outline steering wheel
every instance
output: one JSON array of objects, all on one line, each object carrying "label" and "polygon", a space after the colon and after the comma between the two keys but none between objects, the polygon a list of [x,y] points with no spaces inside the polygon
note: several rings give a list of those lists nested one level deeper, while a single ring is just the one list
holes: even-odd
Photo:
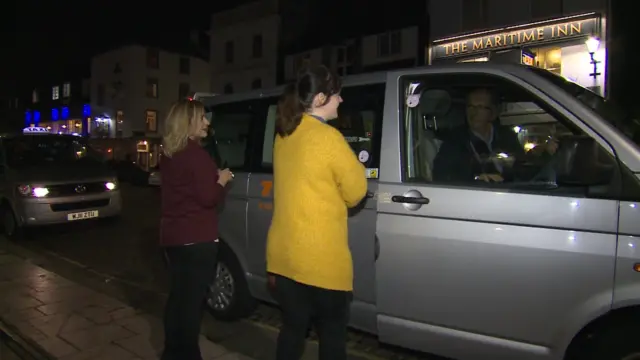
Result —
[{"label": "steering wheel", "polygon": [[557,149],[551,157],[532,179],[527,182],[549,182],[556,183],[557,177],[556,170],[556,165],[559,158],[559,154],[561,154],[560,143]]}]

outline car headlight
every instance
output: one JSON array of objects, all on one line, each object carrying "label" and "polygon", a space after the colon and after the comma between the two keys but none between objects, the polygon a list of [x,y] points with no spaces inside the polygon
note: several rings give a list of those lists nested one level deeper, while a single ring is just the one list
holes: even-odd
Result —
[{"label": "car headlight", "polygon": [[115,190],[117,188],[117,184],[114,180],[113,182],[110,181],[105,183],[105,188],[109,191]]},{"label": "car headlight", "polygon": [[38,198],[47,196],[49,194],[49,190],[45,187],[33,187],[30,185],[19,185],[17,188],[18,193],[23,196],[29,196],[38,197]]}]

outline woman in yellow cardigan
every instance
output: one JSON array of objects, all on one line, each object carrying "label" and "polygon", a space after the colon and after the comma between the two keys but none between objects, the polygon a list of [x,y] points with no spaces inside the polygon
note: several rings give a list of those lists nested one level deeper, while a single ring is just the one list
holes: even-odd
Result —
[{"label": "woman in yellow cardigan", "polygon": [[346,360],[346,340],[353,279],[352,259],[348,242],[347,209],[357,205],[365,196],[367,188],[364,166],[360,163],[341,133],[326,122],[338,118],[338,108],[342,100],[340,79],[323,65],[304,69],[289,87],[278,105],[277,132],[274,147],[274,211],[267,244],[267,270],[271,275],[274,294],[283,311],[283,325],[278,338],[276,360],[297,360],[301,357],[308,328],[312,319],[319,337],[319,360]]}]

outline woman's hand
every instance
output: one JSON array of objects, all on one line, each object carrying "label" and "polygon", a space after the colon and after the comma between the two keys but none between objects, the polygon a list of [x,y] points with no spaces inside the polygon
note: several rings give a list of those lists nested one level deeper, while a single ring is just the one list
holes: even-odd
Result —
[{"label": "woman's hand", "polygon": [[232,172],[227,168],[226,169],[220,170],[218,171],[219,179],[218,177],[218,182],[221,186],[225,187],[228,182],[232,180],[234,176]]}]

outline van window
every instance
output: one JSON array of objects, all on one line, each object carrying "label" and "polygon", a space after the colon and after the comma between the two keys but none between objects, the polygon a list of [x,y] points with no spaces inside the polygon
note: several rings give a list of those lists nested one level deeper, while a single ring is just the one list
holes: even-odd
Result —
[{"label": "van window", "polygon": [[3,151],[6,157],[7,166],[14,168],[20,168],[50,166],[54,166],[82,161],[95,161],[100,162],[104,160],[101,154],[93,149],[89,145],[84,139],[70,136],[44,135],[39,135],[35,136],[20,136],[12,138],[8,138],[3,141]]},{"label": "van window", "polygon": [[[585,193],[585,186],[579,185],[592,183],[592,179],[574,179],[575,186],[559,186],[557,180],[558,163],[563,152],[558,152],[560,141],[569,139],[580,139],[588,137],[574,125],[543,102],[515,84],[493,76],[473,74],[458,74],[454,75],[432,75],[427,78],[404,79],[403,128],[403,162],[404,182],[422,182],[467,187],[496,187],[517,190],[570,194],[577,196]],[[613,157],[598,145],[594,147],[576,147],[577,151],[590,153],[577,153],[574,157],[595,162],[609,182],[616,167]]]},{"label": "van window", "polygon": [[[345,137],[355,154],[359,156],[364,165],[369,168],[378,168],[380,160],[381,125],[383,113],[385,84],[371,84],[367,85],[343,87],[341,93],[344,102],[339,106],[338,118],[327,122],[332,126],[339,130]],[[271,169],[273,158],[273,142],[275,135],[276,106],[275,102],[268,107],[262,157],[262,164],[264,168]]]},{"label": "van window", "polygon": [[245,168],[251,127],[253,125],[254,117],[252,100],[237,103],[216,105],[211,108],[211,121],[210,138],[205,146],[208,151],[217,162],[219,167],[234,169],[241,169]]}]

